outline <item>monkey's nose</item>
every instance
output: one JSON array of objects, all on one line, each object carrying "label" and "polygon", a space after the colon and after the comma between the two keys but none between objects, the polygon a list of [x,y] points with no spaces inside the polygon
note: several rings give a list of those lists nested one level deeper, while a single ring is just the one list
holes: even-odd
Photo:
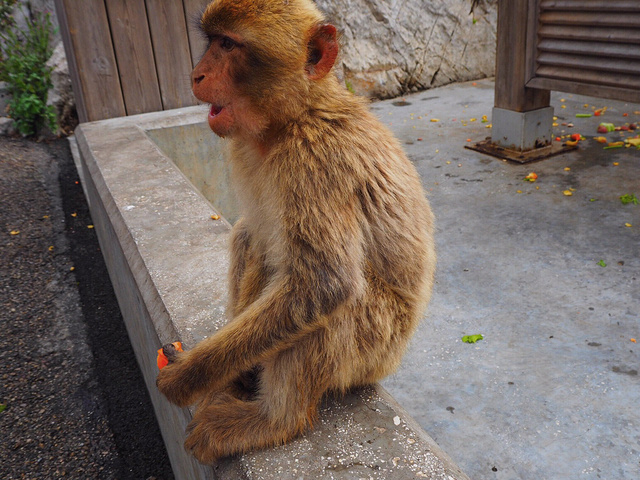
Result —
[{"label": "monkey's nose", "polygon": [[192,81],[194,85],[198,85],[203,79],[204,81],[205,76],[203,73],[202,75],[194,76],[192,77]]}]

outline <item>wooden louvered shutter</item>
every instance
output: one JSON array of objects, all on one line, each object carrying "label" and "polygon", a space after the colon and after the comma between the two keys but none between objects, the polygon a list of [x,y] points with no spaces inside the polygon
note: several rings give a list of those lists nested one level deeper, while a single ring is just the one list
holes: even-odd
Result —
[{"label": "wooden louvered shutter", "polygon": [[640,103],[640,0],[534,0],[530,14],[530,41],[534,43],[533,48],[528,49],[532,57],[529,62],[530,74],[526,86],[540,89],[555,90]]}]

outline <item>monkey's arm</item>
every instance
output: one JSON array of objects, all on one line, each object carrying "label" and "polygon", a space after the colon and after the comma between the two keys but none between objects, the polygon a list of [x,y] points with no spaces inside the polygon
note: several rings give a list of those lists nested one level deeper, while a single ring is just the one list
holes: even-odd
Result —
[{"label": "monkey's arm", "polygon": [[158,388],[172,402],[182,406],[191,404],[207,391],[220,389],[237,375],[296,342],[299,338],[317,327],[322,318],[364,288],[362,231],[356,220],[358,216],[353,200],[341,199],[342,205],[326,200],[316,201],[312,198],[297,199],[294,191],[283,203],[288,212],[283,217],[281,251],[282,262],[261,295],[228,324],[212,337],[199,343],[194,349],[177,356],[176,361],[163,369],[158,377]]}]

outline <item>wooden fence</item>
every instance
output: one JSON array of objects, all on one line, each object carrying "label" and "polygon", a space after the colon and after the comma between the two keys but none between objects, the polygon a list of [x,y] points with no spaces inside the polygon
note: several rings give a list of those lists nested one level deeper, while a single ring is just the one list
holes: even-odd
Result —
[{"label": "wooden fence", "polygon": [[208,0],[54,0],[70,71],[80,123],[84,122],[194,105],[198,102],[192,95],[190,87],[190,72],[207,46],[195,28],[199,15]]}]

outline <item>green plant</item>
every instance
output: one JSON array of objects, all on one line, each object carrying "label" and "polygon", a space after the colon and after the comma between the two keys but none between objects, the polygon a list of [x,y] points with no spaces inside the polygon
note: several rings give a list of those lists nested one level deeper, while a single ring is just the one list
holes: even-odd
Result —
[{"label": "green plant", "polygon": [[48,90],[52,87],[51,74],[52,68],[45,65],[52,53],[50,38],[53,32],[53,28],[49,14],[39,14],[35,13],[27,22],[27,30],[21,31],[12,26],[0,33],[0,81],[7,82],[7,89],[12,98],[9,103],[9,113],[16,123],[18,131],[25,136],[35,135],[45,127],[49,127],[53,132],[56,128],[56,120],[55,111],[52,106],[47,105]]},{"label": "green plant", "polygon": [[4,31],[9,27],[13,26],[15,22],[14,21],[12,14],[14,7],[18,0],[0,0],[0,32]]}]

